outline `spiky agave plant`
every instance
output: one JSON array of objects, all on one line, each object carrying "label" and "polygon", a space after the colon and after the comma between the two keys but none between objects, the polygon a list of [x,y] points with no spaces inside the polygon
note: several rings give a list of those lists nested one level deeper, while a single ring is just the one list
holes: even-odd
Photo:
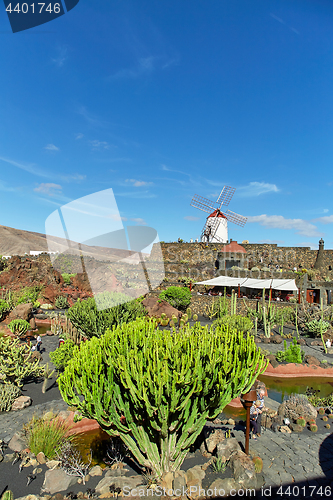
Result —
[{"label": "spiky agave plant", "polygon": [[156,329],[156,321],[137,321],[114,328],[101,337],[82,344],[58,380],[60,391],[64,399],[69,405],[78,409],[83,415],[96,420],[104,430],[112,436],[119,436],[132,453],[140,465],[160,476],[165,472],[179,469],[190,447],[195,441],[208,419],[214,419],[233,398],[249,390],[257,376],[266,369],[267,363],[251,336],[244,337],[242,333],[220,328],[212,329],[198,325],[194,329],[186,325],[180,332]]}]

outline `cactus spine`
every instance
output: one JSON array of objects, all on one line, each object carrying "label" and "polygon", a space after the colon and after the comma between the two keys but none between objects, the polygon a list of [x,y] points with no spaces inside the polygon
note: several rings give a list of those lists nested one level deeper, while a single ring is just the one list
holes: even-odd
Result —
[{"label": "cactus spine", "polygon": [[265,371],[268,364],[250,336],[245,337],[242,333],[197,325],[194,329],[187,325],[180,331],[158,330],[154,320],[138,320],[109,330],[100,338],[93,338],[88,342],[83,343],[58,379],[59,388],[65,401],[86,416],[97,420],[101,427],[112,436],[120,436],[140,465],[149,468],[159,477],[165,472],[179,470],[188,451],[199,435],[208,419],[215,418],[236,395],[248,391],[259,374]]}]

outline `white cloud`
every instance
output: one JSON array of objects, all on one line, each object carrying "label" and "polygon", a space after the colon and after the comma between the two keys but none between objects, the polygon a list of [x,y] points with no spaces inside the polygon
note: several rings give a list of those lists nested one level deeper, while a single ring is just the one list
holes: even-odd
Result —
[{"label": "white cloud", "polygon": [[138,187],[147,186],[152,184],[152,182],[140,181],[141,180],[131,179],[126,179],[126,181],[124,182],[131,183],[133,186]]},{"label": "white cloud", "polygon": [[328,224],[333,223],[333,215],[329,215],[331,216],[326,216],[315,219],[315,221],[323,224]]},{"label": "white cloud", "polygon": [[248,216],[247,223],[258,223],[263,226],[268,228],[281,229],[295,230],[297,234],[309,237],[316,237],[323,235],[318,231],[316,226],[308,221],[301,219],[287,219],[282,216],[278,215],[273,215],[269,216],[265,214],[261,215],[255,216]]},{"label": "white cloud", "polygon": [[274,184],[272,184],[264,182],[250,182],[247,186],[243,186],[238,188],[238,193],[242,196],[258,196],[264,194],[270,193],[271,192],[275,192],[275,193],[280,191],[278,187]]},{"label": "white cloud", "polygon": [[52,177],[51,175],[45,172],[44,172],[37,167],[36,164],[30,163],[32,164],[27,164],[9,159],[8,158],[0,157],[0,160],[11,165],[21,169],[27,172],[37,176],[48,178]]},{"label": "white cloud", "polygon": [[110,147],[109,143],[105,141],[93,140],[89,141],[89,142],[91,145],[93,150],[109,149]]},{"label": "white cloud", "polygon": [[200,220],[200,217],[190,216],[185,216],[184,219],[190,221],[196,221]]},{"label": "white cloud", "polygon": [[145,219],[139,218],[132,218],[129,220],[135,222],[140,225],[144,225],[148,224],[143,220]]},{"label": "white cloud", "polygon": [[75,139],[78,140],[82,139],[84,136],[85,135],[81,133],[77,133],[76,135],[75,133]]},{"label": "white cloud", "polygon": [[68,52],[67,48],[63,46],[58,48],[58,55],[56,58],[52,58],[52,62],[57,66],[60,68],[61,67],[65,64],[64,63],[68,57],[68,55],[67,57]]},{"label": "white cloud", "polygon": [[50,183],[42,183],[33,190],[37,192],[49,195],[47,196],[52,196],[61,194],[62,186],[58,184]]},{"label": "white cloud", "polygon": [[76,181],[74,182],[79,182],[85,180],[87,176],[86,175],[78,174],[72,174],[74,175],[62,176],[61,175],[61,180],[67,182]]},{"label": "white cloud", "polygon": [[43,148],[50,151],[59,151],[59,148],[53,144],[48,144],[48,145]]}]

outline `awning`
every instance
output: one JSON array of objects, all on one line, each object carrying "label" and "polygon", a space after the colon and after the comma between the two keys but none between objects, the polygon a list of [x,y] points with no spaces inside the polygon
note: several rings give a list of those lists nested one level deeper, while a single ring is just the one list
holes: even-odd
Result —
[{"label": "awning", "polygon": [[232,287],[242,287],[258,289],[271,289],[276,290],[297,291],[298,289],[294,279],[285,280],[281,279],[264,279],[242,278],[237,278],[225,276],[220,276],[210,280],[194,283],[200,285]]}]

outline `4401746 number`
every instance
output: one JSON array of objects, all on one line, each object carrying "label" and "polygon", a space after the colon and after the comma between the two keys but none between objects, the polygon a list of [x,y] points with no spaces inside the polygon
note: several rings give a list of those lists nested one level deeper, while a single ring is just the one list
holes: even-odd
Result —
[{"label": "4401746 number", "polygon": [[330,497],[332,492],[331,491],[331,486],[327,486],[323,487],[323,486],[317,487],[319,486],[314,486],[308,485],[310,486],[304,486],[300,487],[296,486],[291,487],[291,486],[286,487],[280,486],[276,493],[277,495],[286,496],[298,497],[299,496],[308,496],[312,497],[314,495],[324,497]]},{"label": "4401746 number", "polygon": [[30,4],[26,3],[16,3],[14,8],[10,2],[6,9],[7,12],[12,13],[14,12],[19,14],[20,13],[26,14],[29,13],[35,14],[40,14],[44,12],[59,14],[61,11],[61,3],[34,3]]}]

